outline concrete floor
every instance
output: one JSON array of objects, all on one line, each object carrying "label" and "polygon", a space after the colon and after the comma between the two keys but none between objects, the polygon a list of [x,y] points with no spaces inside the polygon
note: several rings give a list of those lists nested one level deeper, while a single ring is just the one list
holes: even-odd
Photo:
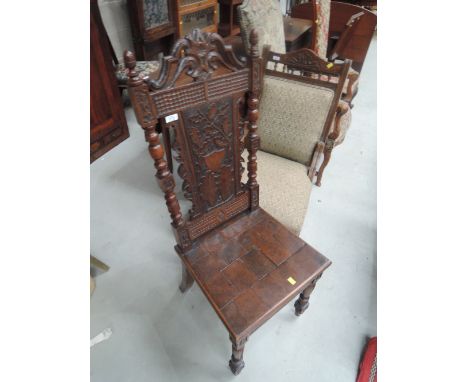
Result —
[{"label": "concrete floor", "polygon": [[360,90],[355,100],[352,126],[344,143],[336,149],[324,176],[322,188],[313,188],[309,208],[301,236],[333,261],[333,265],[324,274],[311,298],[309,310],[300,318],[295,317],[292,302],[250,337],[243,356],[247,367],[235,378],[226,366],[231,352],[227,332],[197,285],[184,295],[179,292],[180,263],[173,249],[174,243],[164,199],[153,178],[154,170],[142,134],[131,110],[126,110],[131,137],[91,165],[91,253],[112,267],[108,272],[97,277],[97,287],[91,299],[91,338],[109,326],[114,332],[109,339],[91,348],[91,380],[96,382],[195,381],[314,381],[321,382],[354,381],[362,349],[368,336],[376,335],[376,39],[373,40],[360,81]]}]

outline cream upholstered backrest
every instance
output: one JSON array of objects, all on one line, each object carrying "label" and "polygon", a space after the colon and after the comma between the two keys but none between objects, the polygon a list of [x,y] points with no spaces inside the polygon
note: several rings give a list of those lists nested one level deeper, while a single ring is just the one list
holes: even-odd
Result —
[{"label": "cream upholstered backrest", "polygon": [[264,45],[270,45],[272,51],[282,53],[286,52],[283,22],[283,16],[281,10],[279,0],[244,0],[242,4],[237,8],[243,43],[247,52],[250,49],[249,38],[251,30],[255,28],[258,33],[260,51],[262,51]]},{"label": "cream upholstered backrest", "polygon": [[308,166],[315,146],[320,140],[334,97],[334,90],[284,78],[265,75],[264,79],[262,96],[260,102],[259,110],[258,131],[261,138],[261,150],[301,163]]}]

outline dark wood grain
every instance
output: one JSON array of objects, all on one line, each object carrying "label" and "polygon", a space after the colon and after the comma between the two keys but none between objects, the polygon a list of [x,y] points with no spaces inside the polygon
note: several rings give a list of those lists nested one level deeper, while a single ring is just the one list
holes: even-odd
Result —
[{"label": "dark wood grain", "polygon": [[90,5],[91,12],[90,17],[90,117],[90,161],[92,162],[129,137],[129,132],[118,87],[117,80],[115,77],[110,48],[107,37],[96,0],[91,0]]},{"label": "dark wood grain", "polygon": [[219,5],[220,15],[218,27],[218,32],[221,36],[225,37],[239,35],[240,33],[240,28],[238,20],[237,7],[242,4],[243,0],[218,0]]},{"label": "dark wood grain", "polygon": [[313,25],[312,20],[305,19],[285,16],[283,19],[283,24],[285,36],[286,46],[287,52],[292,51],[309,46],[311,39],[311,30]]},{"label": "dark wood grain", "polygon": [[[247,337],[302,291],[303,297],[298,300],[304,310],[311,283],[319,277],[330,264],[329,260],[284,227],[275,219],[259,207],[259,190],[256,155],[260,145],[260,138],[257,133],[258,106],[264,67],[258,49],[258,36],[254,30],[250,37],[251,50],[247,60],[240,61],[218,35],[195,30],[191,34],[176,42],[169,56],[163,59],[159,77],[155,79],[141,79],[135,71],[136,60],[131,52],[125,52],[125,62],[129,72],[128,90],[137,119],[144,130],[150,153],[155,165],[158,182],[164,193],[177,243],[175,248],[183,263],[180,290],[184,292],[196,281],[228,330],[232,345],[232,355],[228,366],[236,375],[244,368],[243,353]],[[183,194],[193,205],[186,216],[182,216],[176,195],[174,179],[168,168],[155,126],[163,118],[167,128],[175,131],[174,145]],[[248,151],[248,161],[244,163],[241,155],[245,147]],[[243,171],[247,171],[247,183],[241,181]]]},{"label": "dark wood grain", "polygon": [[171,0],[159,0],[167,2],[169,21],[153,28],[146,28],[144,20],[144,9],[143,0],[127,0],[127,6],[136,57],[139,61],[157,60],[160,54],[168,54],[170,48],[174,42],[177,31],[177,20],[175,3]]},{"label": "dark wood grain", "polygon": [[[377,23],[377,15],[366,9],[355,5],[332,1],[330,12],[329,45],[328,54],[330,58],[348,59],[352,60],[352,68],[360,73],[364,64],[365,60]],[[360,15],[358,19],[354,17]]]}]

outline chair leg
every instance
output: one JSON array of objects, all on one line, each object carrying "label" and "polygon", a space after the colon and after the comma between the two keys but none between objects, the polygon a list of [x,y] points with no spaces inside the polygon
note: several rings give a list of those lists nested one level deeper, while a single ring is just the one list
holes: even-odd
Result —
[{"label": "chair leg", "polygon": [[187,270],[186,266],[185,266],[182,261],[182,278],[179,288],[182,293],[184,293],[189,289],[190,289],[194,282],[194,280],[193,278]]},{"label": "chair leg", "polygon": [[359,73],[348,74],[347,94],[342,99],[348,103],[351,109],[354,107],[353,100],[356,96],[358,92],[359,81]]},{"label": "chair leg", "polygon": [[328,164],[330,160],[331,156],[331,153],[333,149],[333,144],[327,144],[325,149],[324,152],[324,156],[323,161],[317,173],[317,176],[316,185],[320,187],[321,186],[321,182],[324,170]]},{"label": "chair leg", "polygon": [[238,375],[241,371],[244,368],[245,364],[243,360],[243,355],[245,343],[247,342],[247,338],[244,338],[237,341],[230,335],[230,339],[232,343],[232,354],[231,358],[229,362],[229,366],[231,370],[234,375]]},{"label": "chair leg", "polygon": [[315,287],[317,282],[321,276],[320,274],[319,276],[312,281],[309,285],[309,286],[305,288],[296,301],[294,305],[295,307],[295,312],[296,316],[300,316],[307,309],[309,305],[309,299],[311,294]]}]

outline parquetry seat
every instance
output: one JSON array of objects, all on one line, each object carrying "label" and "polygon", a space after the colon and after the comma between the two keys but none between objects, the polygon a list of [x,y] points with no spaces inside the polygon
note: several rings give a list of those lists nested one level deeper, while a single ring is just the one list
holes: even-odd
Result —
[{"label": "parquetry seat", "polygon": [[242,215],[224,225],[216,232],[202,239],[199,246],[186,253],[182,258],[186,265],[219,314],[223,322],[236,336],[241,337],[254,331],[277,311],[297,295],[330,265],[330,261],[285,228],[274,218],[260,208],[254,212]]}]

